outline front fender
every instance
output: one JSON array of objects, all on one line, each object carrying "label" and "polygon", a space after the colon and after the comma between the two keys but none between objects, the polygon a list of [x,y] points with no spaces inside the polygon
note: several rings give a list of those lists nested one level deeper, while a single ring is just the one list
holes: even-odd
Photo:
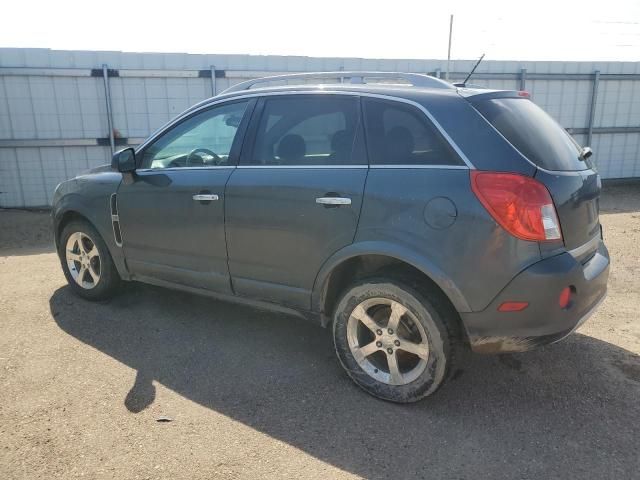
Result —
[{"label": "front fender", "polygon": [[107,181],[98,182],[80,177],[59,185],[55,192],[52,211],[53,226],[57,250],[61,223],[67,213],[72,213],[84,217],[98,231],[108,248],[117,270],[123,279],[130,278],[126,265],[122,249],[116,245],[112,226],[110,207],[110,200],[111,194],[116,192],[119,182]]},{"label": "front fender", "polygon": [[324,263],[315,280],[312,295],[312,311],[322,311],[323,292],[331,272],[339,265],[349,259],[363,255],[379,255],[393,258],[411,265],[421,271],[443,290],[458,312],[471,312],[467,301],[458,287],[447,275],[425,256],[404,247],[382,241],[365,241],[352,244],[336,252]]}]

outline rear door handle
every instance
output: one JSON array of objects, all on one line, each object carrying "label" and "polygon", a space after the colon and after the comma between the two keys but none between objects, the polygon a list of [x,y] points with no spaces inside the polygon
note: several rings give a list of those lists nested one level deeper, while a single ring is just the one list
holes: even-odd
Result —
[{"label": "rear door handle", "polygon": [[214,201],[219,200],[219,196],[216,194],[194,194],[191,198],[195,201]]},{"label": "rear door handle", "polygon": [[315,199],[317,204],[326,205],[337,205],[335,206],[344,205],[351,205],[352,201],[350,198],[344,197],[319,197]]}]

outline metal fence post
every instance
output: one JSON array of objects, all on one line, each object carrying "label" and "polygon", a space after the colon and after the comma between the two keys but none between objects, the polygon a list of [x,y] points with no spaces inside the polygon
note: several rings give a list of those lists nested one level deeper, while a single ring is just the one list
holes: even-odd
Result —
[{"label": "metal fence post", "polygon": [[213,65],[210,66],[211,78],[211,86],[212,96],[216,96],[216,85],[215,66]]},{"label": "metal fence post", "polygon": [[526,90],[526,77],[527,69],[523,68],[522,68],[520,72],[520,90],[522,91]]},{"label": "metal fence post", "polygon": [[591,102],[589,118],[588,126],[587,141],[587,146],[591,146],[595,114],[597,97],[598,87],[599,83],[600,71],[596,70],[593,75],[593,84],[591,98]]},{"label": "metal fence post", "polygon": [[114,135],[112,114],[111,101],[109,82],[108,73],[108,68],[107,64],[103,64],[102,67],[105,96],[109,134],[110,146],[112,156],[115,152],[115,140]]}]

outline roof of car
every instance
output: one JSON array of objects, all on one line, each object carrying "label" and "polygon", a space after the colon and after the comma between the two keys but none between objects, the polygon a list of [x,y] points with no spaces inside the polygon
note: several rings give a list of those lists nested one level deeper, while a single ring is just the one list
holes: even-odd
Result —
[{"label": "roof of car", "polygon": [[230,98],[236,96],[267,94],[289,92],[342,92],[365,93],[403,97],[403,96],[414,97],[417,93],[422,95],[435,94],[456,94],[456,88],[447,89],[437,88],[419,87],[403,84],[394,84],[384,83],[370,84],[328,83],[289,85],[254,88],[227,93],[223,93],[213,98]]},{"label": "roof of car", "polygon": [[[247,92],[256,86],[266,94],[283,90],[292,89],[296,91],[305,90],[315,91],[319,89],[323,91],[330,89],[353,91],[364,93],[391,93],[396,95],[404,90],[411,97],[416,91],[427,92],[458,91],[463,90],[465,96],[473,95],[478,89],[487,91],[481,87],[462,84],[454,84],[435,76],[427,74],[404,72],[358,71],[334,71],[332,72],[310,72],[281,74],[250,79],[233,85],[223,91],[220,95],[234,93]],[[272,86],[275,81],[280,86]],[[286,81],[286,85],[281,84]]]},{"label": "roof of car", "polygon": [[[420,102],[434,97],[441,98],[446,97],[455,98],[466,97],[500,91],[452,84],[442,79],[424,74],[397,72],[359,71],[335,71],[333,72],[314,72],[283,74],[251,79],[233,85],[222,92],[193,106],[182,114],[187,114],[206,105],[229,99],[245,97],[257,97],[277,94],[298,93],[347,93],[386,96]],[[280,83],[280,86],[268,86],[272,82]],[[322,81],[330,78],[330,82]]]},{"label": "roof of car", "polygon": [[444,98],[442,97],[460,98],[460,96],[467,98],[476,95],[484,95],[494,93],[516,93],[511,91],[493,90],[489,89],[452,87],[451,89],[417,87],[404,84],[366,84],[332,83],[320,84],[289,85],[255,88],[219,94],[202,101],[188,109],[186,113],[205,105],[235,98],[267,96],[276,94],[301,93],[309,93],[314,94],[323,93],[341,93],[366,94],[405,99],[416,102],[421,102],[433,97]]}]

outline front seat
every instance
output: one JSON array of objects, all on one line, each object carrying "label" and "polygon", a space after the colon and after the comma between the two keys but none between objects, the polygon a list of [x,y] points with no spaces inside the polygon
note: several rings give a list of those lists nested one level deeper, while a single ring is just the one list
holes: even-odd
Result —
[{"label": "front seat", "polygon": [[305,161],[306,148],[306,144],[304,140],[300,135],[294,134],[289,134],[281,139],[276,152],[280,160],[280,164],[291,165],[301,164]]}]

